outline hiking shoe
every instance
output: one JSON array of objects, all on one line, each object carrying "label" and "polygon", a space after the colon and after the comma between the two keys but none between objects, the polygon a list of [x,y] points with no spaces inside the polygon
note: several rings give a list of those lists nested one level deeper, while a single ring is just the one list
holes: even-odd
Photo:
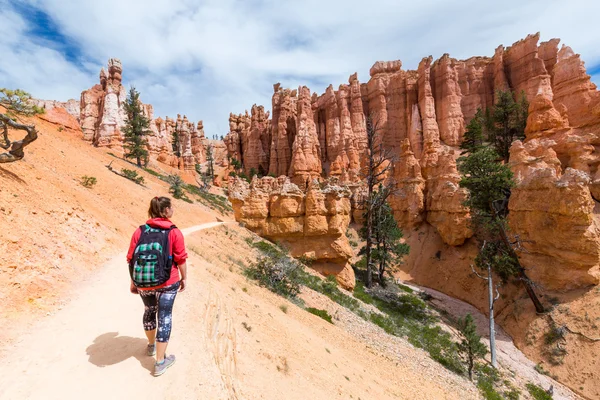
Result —
[{"label": "hiking shoe", "polygon": [[170,356],[165,356],[164,360],[161,364],[155,363],[154,370],[154,376],[159,376],[163,374],[167,369],[175,363],[175,356],[173,355],[168,355]]},{"label": "hiking shoe", "polygon": [[148,344],[147,347],[147,356],[154,356],[156,353],[156,348],[155,344]]}]

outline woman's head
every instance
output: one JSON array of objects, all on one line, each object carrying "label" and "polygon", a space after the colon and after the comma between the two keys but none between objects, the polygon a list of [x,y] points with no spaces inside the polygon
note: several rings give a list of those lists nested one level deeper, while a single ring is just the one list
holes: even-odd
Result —
[{"label": "woman's head", "polygon": [[173,214],[173,209],[171,203],[171,199],[167,197],[154,197],[151,201],[149,209],[148,214],[150,218],[171,218]]}]

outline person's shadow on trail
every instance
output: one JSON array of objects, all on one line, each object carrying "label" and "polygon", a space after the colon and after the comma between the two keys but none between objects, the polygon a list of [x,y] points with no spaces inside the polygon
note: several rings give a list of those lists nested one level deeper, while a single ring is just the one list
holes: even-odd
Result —
[{"label": "person's shadow on trail", "polygon": [[146,339],[123,336],[118,336],[118,332],[110,332],[98,336],[91,345],[87,347],[86,352],[89,357],[88,361],[93,364],[99,367],[104,367],[116,364],[122,362],[131,357],[135,357],[140,362],[141,366],[151,372],[153,371],[154,363],[154,358],[146,355],[147,343]]}]

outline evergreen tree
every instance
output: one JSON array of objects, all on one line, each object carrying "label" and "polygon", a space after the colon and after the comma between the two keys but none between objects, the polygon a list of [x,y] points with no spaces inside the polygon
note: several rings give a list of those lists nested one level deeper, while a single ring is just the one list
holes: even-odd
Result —
[{"label": "evergreen tree", "polygon": [[527,276],[525,270],[521,265],[519,259],[507,234],[508,199],[510,195],[510,188],[514,185],[512,172],[508,166],[500,161],[496,152],[490,148],[482,148],[458,160],[458,168],[462,175],[460,186],[468,189],[469,195],[465,204],[470,207],[473,226],[479,240],[486,241],[487,245],[483,246],[475,261],[480,268],[487,269],[487,264],[505,281],[512,277],[516,277],[524,283],[526,290],[538,313],[544,312],[544,308],[535,293],[532,282]]},{"label": "evergreen tree", "polygon": [[472,379],[472,373],[475,362],[477,359],[482,358],[487,354],[487,347],[481,342],[481,338],[477,333],[475,324],[472,315],[468,313],[465,317],[458,320],[458,327],[461,338],[461,342],[457,344],[458,350],[465,360],[468,368],[469,378]]},{"label": "evergreen tree", "polygon": [[498,91],[496,94],[496,102],[490,114],[491,121],[487,121],[490,128],[487,132],[488,134],[488,140],[494,147],[506,164],[509,159],[509,152],[512,141],[519,140],[526,138],[524,132],[527,118],[528,108],[528,103],[523,92],[520,95],[520,100],[515,102],[512,91]]},{"label": "evergreen tree", "polygon": [[[388,203],[384,202],[374,213],[374,233],[376,246],[373,252],[373,260],[378,266],[378,271],[379,283],[383,286],[386,284],[384,279],[385,271],[393,265],[399,263],[401,258],[409,253],[410,247],[408,244],[400,242],[403,237],[403,232],[398,226],[393,214],[392,210]],[[380,189],[380,193],[385,189]]]},{"label": "evergreen tree", "polygon": [[208,145],[206,149],[207,170],[206,174],[210,179],[212,181],[214,177],[214,164],[213,151],[213,147],[212,145]]},{"label": "evergreen tree", "polygon": [[467,153],[473,153],[479,149],[483,147],[484,141],[484,120],[485,116],[481,108],[478,108],[476,113],[473,119],[469,123],[466,128],[466,132],[464,134],[463,140],[460,147],[463,151],[460,153],[463,155]]},{"label": "evergreen tree", "polygon": [[138,93],[133,86],[130,89],[128,96],[124,105],[124,109],[126,114],[125,125],[123,128],[124,136],[124,143],[125,157],[136,159],[138,167],[142,167],[142,161],[147,165],[148,158],[148,154],[146,136],[149,132],[150,120],[144,114],[142,105],[139,99],[139,91]]},{"label": "evergreen tree", "polygon": [[185,183],[179,175],[171,175],[167,176],[167,182],[168,182],[170,186],[169,191],[173,196],[174,198],[179,199],[183,198],[184,196],[184,190],[183,188]]},{"label": "evergreen tree", "polygon": [[181,144],[179,138],[178,126],[176,122],[176,125],[172,135],[172,149],[175,156],[180,157],[181,157]]}]

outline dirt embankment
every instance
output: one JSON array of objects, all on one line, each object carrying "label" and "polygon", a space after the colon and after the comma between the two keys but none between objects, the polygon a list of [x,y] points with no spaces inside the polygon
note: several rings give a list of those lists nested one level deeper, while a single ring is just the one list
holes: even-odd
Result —
[{"label": "dirt embankment", "polygon": [[[0,311],[0,320],[3,326],[30,321],[42,315],[54,313],[71,298],[72,286],[76,287],[86,280],[94,279],[94,273],[113,256],[127,248],[130,236],[134,229],[146,220],[149,201],[153,196],[169,194],[165,183],[145,172],[138,170],[145,180],[144,186],[140,186],[109,171],[105,166],[112,161],[115,168],[137,169],[131,165],[108,154],[106,150],[95,148],[83,141],[81,131],[35,118],[27,121],[34,121],[39,131],[39,138],[26,148],[25,158],[17,162],[0,165],[0,289],[0,300],[4,306]],[[175,206],[180,217],[176,222],[184,226],[215,220],[215,216],[204,207],[175,200]],[[80,182],[83,176],[95,177],[97,182],[92,188],[85,188]],[[11,330],[0,331],[0,342],[6,342],[12,335]],[[16,134],[10,139],[19,139]]]}]

